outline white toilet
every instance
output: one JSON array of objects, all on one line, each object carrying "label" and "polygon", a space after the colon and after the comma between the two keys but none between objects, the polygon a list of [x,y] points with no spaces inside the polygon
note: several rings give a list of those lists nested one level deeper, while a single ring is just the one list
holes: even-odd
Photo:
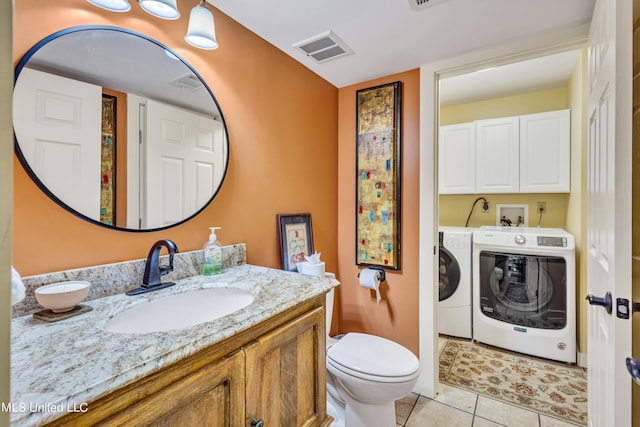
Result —
[{"label": "white toilet", "polygon": [[418,358],[410,351],[401,345],[381,337],[359,333],[348,333],[337,340],[328,337],[332,318],[334,291],[327,293],[327,354],[326,358],[327,372],[327,411],[335,420],[331,427],[392,427],[396,426],[394,401],[407,395],[412,391],[417,381],[420,370]]}]

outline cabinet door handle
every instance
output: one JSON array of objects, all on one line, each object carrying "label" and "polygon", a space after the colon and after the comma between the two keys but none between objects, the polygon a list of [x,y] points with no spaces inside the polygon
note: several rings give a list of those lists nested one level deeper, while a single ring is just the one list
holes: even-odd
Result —
[{"label": "cabinet door handle", "polygon": [[605,308],[608,314],[612,314],[612,297],[611,292],[607,292],[604,297],[596,297],[590,294],[586,296],[586,301],[587,299],[590,305],[596,305],[601,306]]},{"label": "cabinet door handle", "polygon": [[252,427],[264,427],[264,422],[261,418],[260,420],[252,419],[251,424]]}]

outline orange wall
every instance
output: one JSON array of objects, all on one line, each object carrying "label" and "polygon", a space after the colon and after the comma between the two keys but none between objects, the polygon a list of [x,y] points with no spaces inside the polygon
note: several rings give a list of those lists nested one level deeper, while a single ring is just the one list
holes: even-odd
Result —
[{"label": "orange wall", "polygon": [[220,49],[205,51],[190,47],[183,39],[190,10],[198,1],[178,1],[182,16],[178,21],[161,20],[143,12],[136,1],[131,1],[132,9],[129,13],[113,13],[95,7],[84,0],[20,0],[15,3],[14,34],[14,66],[32,45],[53,32],[72,26],[92,24],[122,26],[152,37],[172,48],[195,68],[212,89],[223,111],[229,132],[230,156],[227,176],[217,197],[201,214],[184,224],[161,232],[143,233],[114,231],[82,221],[56,205],[34,185],[16,158],[14,162],[14,240],[13,265],[24,276],[98,264],[144,258],[153,242],[161,238],[173,239],[181,251],[199,249],[208,238],[208,227],[215,225],[223,227],[218,236],[223,244],[246,242],[248,263],[276,267],[280,265],[275,214],[311,212],[315,246],[325,259],[328,271],[337,271],[337,182],[338,89],[212,7]]},{"label": "orange wall", "polygon": [[[418,323],[419,310],[418,303],[418,254],[419,238],[418,234],[419,218],[418,211],[419,187],[419,69],[339,89],[339,111],[338,180],[338,245],[340,249],[338,261],[338,278],[342,283],[339,289],[340,332],[358,331],[370,333],[391,339],[407,347],[417,355],[419,350]],[[401,272],[387,271],[387,281],[381,285],[382,301],[377,305],[374,292],[360,287],[357,275],[361,268],[355,265],[355,181],[356,149],[355,145],[356,113],[356,91],[362,89],[396,81],[402,81],[402,170],[401,183],[402,187],[401,206]]]}]

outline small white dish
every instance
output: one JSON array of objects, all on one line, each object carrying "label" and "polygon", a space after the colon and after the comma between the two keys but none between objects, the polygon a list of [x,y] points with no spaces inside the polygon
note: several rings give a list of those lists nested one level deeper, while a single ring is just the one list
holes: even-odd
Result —
[{"label": "small white dish", "polygon": [[72,310],[77,304],[85,299],[88,294],[90,286],[90,282],[84,281],[67,281],[54,283],[40,287],[35,290],[35,297],[39,304],[55,313],[63,313]]}]

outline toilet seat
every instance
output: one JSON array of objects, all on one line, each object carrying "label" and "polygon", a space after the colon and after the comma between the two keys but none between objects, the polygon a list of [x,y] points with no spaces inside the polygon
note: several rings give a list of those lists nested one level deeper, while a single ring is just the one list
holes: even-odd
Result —
[{"label": "toilet seat", "polygon": [[393,383],[411,381],[419,376],[419,360],[414,354],[404,347],[394,342],[381,337],[359,333],[348,333],[329,348],[327,352],[327,362],[330,366],[351,376],[371,381]]}]

